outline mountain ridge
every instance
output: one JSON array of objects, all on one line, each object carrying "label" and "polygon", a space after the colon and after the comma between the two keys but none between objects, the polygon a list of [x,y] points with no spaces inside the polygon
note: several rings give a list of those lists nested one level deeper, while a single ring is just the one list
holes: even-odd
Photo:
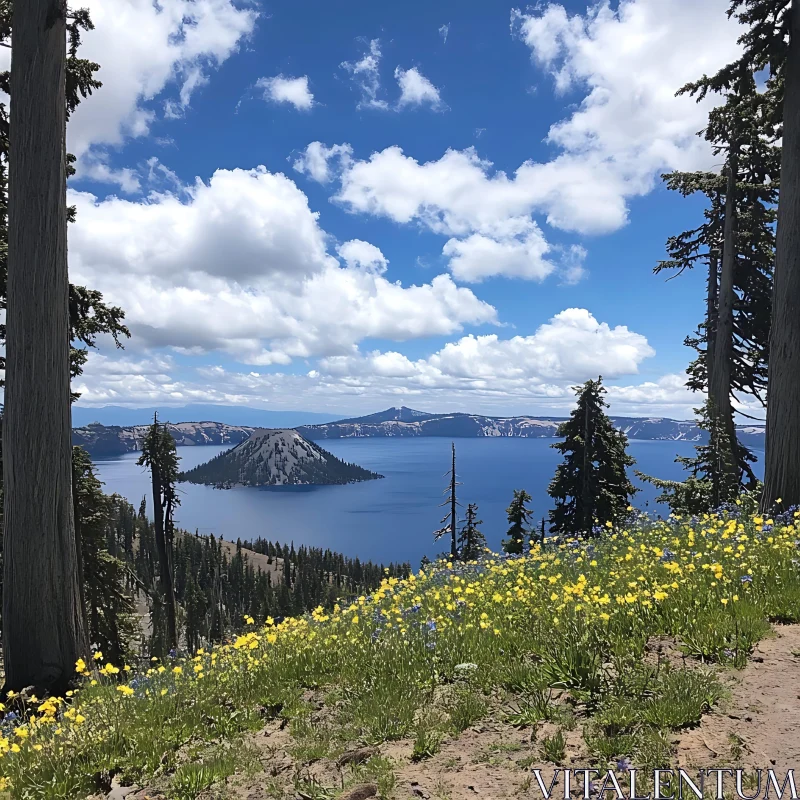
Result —
[{"label": "mountain ridge", "polygon": [[[471,414],[464,412],[437,414],[418,411],[402,406],[363,416],[291,428],[310,441],[322,441],[326,439],[431,436],[457,438],[508,437],[531,438],[555,438],[558,426],[566,417],[521,415],[508,417]],[[128,426],[104,426],[98,423],[74,428],[72,434],[73,444],[82,446],[94,457],[111,457],[138,450],[148,425]],[[703,442],[706,436],[694,421],[655,417],[612,417],[612,422],[632,439]],[[261,428],[210,421],[166,423],[178,446],[239,444]],[[763,447],[764,425],[749,423],[738,427],[741,443],[751,447]]]},{"label": "mountain ridge", "polygon": [[[563,417],[523,415],[504,417],[457,412],[441,414],[431,414],[402,407],[394,408],[365,417],[296,427],[310,441],[341,438],[437,436],[457,438],[508,437],[531,438],[556,438],[558,426],[568,418]],[[677,420],[661,417],[634,417],[612,416],[612,422],[632,439],[685,441],[700,442],[705,440],[706,435],[693,420]],[[738,427],[743,444],[757,447],[763,440],[763,426],[750,425]]]},{"label": "mountain ridge", "polygon": [[75,405],[72,408],[73,427],[80,428],[96,423],[109,427],[135,427],[151,423],[156,412],[161,421],[214,421],[233,426],[245,426],[253,428],[292,428],[302,424],[326,423],[332,418],[327,413],[265,409],[209,403],[196,403],[179,406],[169,406],[134,408],[110,405],[96,407]]}]

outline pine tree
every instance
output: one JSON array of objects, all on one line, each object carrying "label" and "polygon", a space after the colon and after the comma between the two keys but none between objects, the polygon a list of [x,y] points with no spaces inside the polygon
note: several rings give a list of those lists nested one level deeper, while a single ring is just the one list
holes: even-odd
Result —
[{"label": "pine tree", "polygon": [[[0,356],[0,368],[11,385],[5,401],[10,403],[10,423],[22,442],[33,443],[24,417],[17,418],[14,384],[18,377],[13,359],[16,348],[27,351],[22,364],[56,395],[63,378],[44,374],[19,332],[27,329],[39,339],[49,358],[59,350],[50,339],[51,330],[66,341],[67,353],[67,380],[80,374],[86,359],[86,347],[95,347],[98,334],[108,333],[119,347],[121,338],[129,336],[121,309],[104,304],[101,293],[67,283],[64,225],[75,218],[75,208],[66,208],[66,178],[74,172],[73,157],[65,153],[65,123],[80,101],[102,85],[93,76],[100,66],[78,56],[82,31],[92,28],[87,10],[67,11],[65,4],[50,0],[13,4],[7,0],[0,4],[0,44],[13,49],[13,72],[0,72],[0,91],[14,99],[15,114],[21,113],[20,125],[28,130],[21,137],[13,131],[19,128],[5,103],[0,103],[0,311],[8,311],[0,326],[0,347],[7,351]],[[16,571],[15,588],[3,592],[33,592],[37,601],[57,605],[62,615],[72,615],[75,608],[71,591],[73,566],[65,556],[58,576],[52,580],[44,574],[50,570],[18,549],[16,554],[4,559],[3,570]],[[28,672],[22,683],[33,683],[39,626],[52,616],[37,613],[35,602],[9,597],[3,603],[27,609],[38,621],[30,629],[24,621],[20,626],[29,657],[27,666],[15,665],[7,649],[19,651],[15,615],[5,620],[4,639],[7,689],[19,683],[15,675]],[[47,444],[48,454],[33,454],[27,461],[36,466],[47,460],[64,476],[70,473],[69,421],[65,424],[67,441],[53,434],[51,426],[40,426],[41,419],[55,419],[26,387],[21,389],[24,407],[36,410],[28,414],[30,425]],[[61,265],[58,272],[58,314],[42,313],[50,303],[56,271],[46,280],[26,265],[21,268],[23,279],[15,278],[13,260],[26,251],[19,249],[20,239],[10,243],[10,228],[19,227],[10,216],[25,222],[39,250],[33,259],[42,271],[50,268],[56,255]],[[17,527],[44,532],[51,527],[42,517],[55,505],[41,500],[47,486],[40,473],[31,481],[18,472],[17,485],[39,494],[31,503],[22,499],[20,507],[39,517],[26,524],[22,514],[9,514],[7,543],[13,552]],[[40,115],[55,130],[49,144],[59,152],[46,150],[40,137],[30,135],[31,113]],[[59,630],[48,637],[50,649],[75,650],[66,644],[74,624],[64,619],[54,623]],[[59,175],[47,189],[37,186],[29,166]],[[58,211],[12,196],[21,187],[58,207]],[[33,322],[29,325],[24,314],[17,315],[17,308],[23,308],[14,297],[28,298]],[[32,586],[56,586],[65,595],[53,600]],[[56,548],[36,545],[36,537],[24,534],[41,557]],[[18,456],[14,434],[5,448],[13,463]],[[46,226],[59,227],[57,248],[45,233]],[[64,483],[60,501],[62,510],[69,506],[70,488]],[[37,574],[30,579],[15,564],[28,562]],[[75,660],[71,654],[44,658],[51,664]],[[3,468],[4,482],[16,468]],[[77,630],[78,650],[83,650],[82,633]],[[12,488],[11,507],[21,498]],[[16,163],[28,145],[29,157]],[[57,440],[60,456],[55,458],[52,447]],[[78,396],[67,389],[67,397],[73,400]],[[49,50],[54,38],[61,44]],[[42,34],[35,43],[30,36]],[[57,683],[68,681],[66,673]],[[9,277],[9,251],[12,263]]]},{"label": "pine tree", "polygon": [[508,538],[501,543],[506,554],[515,555],[523,555],[525,540],[530,531],[528,525],[533,512],[526,506],[533,498],[524,490],[514,490],[514,497],[507,510],[507,518],[510,526],[507,532]]},{"label": "pine tree", "polygon": [[668,504],[672,513],[679,515],[697,515],[710,512],[735,499],[738,493],[725,479],[726,471],[723,459],[732,457],[727,436],[727,432],[718,415],[713,414],[710,400],[703,407],[694,411],[699,416],[697,426],[709,434],[708,442],[697,446],[695,458],[678,457],[675,462],[682,464],[691,474],[683,481],[662,480],[637,471],[638,477],[663,490],[655,501]]},{"label": "pine tree", "polygon": [[565,456],[558,468],[547,492],[556,500],[556,507],[549,514],[551,530],[559,535],[591,534],[596,524],[617,523],[624,517],[631,498],[637,490],[627,476],[626,468],[635,463],[633,458],[626,453],[627,436],[615,428],[603,409],[607,407],[602,379],[588,381],[581,387],[575,387],[578,402],[569,419],[559,427],[558,434],[565,441],[550,445]]},{"label": "pine tree", "polygon": [[81,447],[73,447],[73,487],[75,524],[80,544],[82,597],[87,617],[89,638],[115,665],[129,659],[136,634],[133,600],[126,590],[127,571],[123,562],[110,554],[107,548],[107,536],[114,519],[114,500],[104,495],[88,454]]},{"label": "pine tree", "polygon": [[74,676],[76,659],[87,655],[87,643],[79,581],[79,557],[73,514],[71,482],[69,323],[66,235],[67,231],[65,135],[67,100],[65,89],[67,34],[65,7],[56,0],[33,0],[14,4],[12,40],[13,68],[8,86],[15,105],[9,131],[8,218],[6,340],[4,432],[4,556],[3,641],[5,692],[33,685],[45,690],[64,691]]},{"label": "pine tree", "polygon": [[159,566],[159,587],[153,596],[158,595],[159,622],[163,616],[166,623],[166,643],[171,650],[178,647],[176,604],[173,581],[172,549],[174,534],[173,511],[178,502],[175,487],[178,470],[178,459],[174,441],[166,426],[158,426],[157,414],[142,443],[142,453],[137,463],[150,468],[154,511],[154,534]]},{"label": "pine tree", "polygon": [[[713,480],[727,497],[745,482],[752,488],[757,482],[750,465],[755,457],[737,441],[733,405],[746,393],[764,404],[766,400],[772,278],[775,250],[775,205],[777,201],[780,148],[774,144],[774,118],[776,102],[774,87],[759,92],[752,75],[742,74],[724,104],[712,110],[704,134],[716,154],[726,155],[725,173],[674,173],[664,176],[668,187],[686,196],[702,192],[708,199],[704,223],[698,228],[668,239],[669,259],[660,263],[654,271],[676,270],[678,274],[705,262],[708,269],[706,315],[696,334],[684,342],[699,354],[688,370],[688,386],[694,391],[707,392],[710,402],[705,413],[715,413],[719,420],[706,420],[707,425],[725,428],[724,446],[730,450],[718,463],[726,472]],[[688,85],[678,92],[704,95],[706,90],[703,81]]]},{"label": "pine tree", "polygon": [[455,444],[452,442],[452,467],[446,474],[450,479],[444,493],[448,496],[440,506],[446,506],[450,509],[442,518],[441,523],[447,522],[448,524],[434,532],[434,540],[437,541],[446,534],[450,533],[450,561],[458,560],[457,531],[457,507],[461,504],[457,502],[456,487],[462,485],[457,481],[456,468],[456,457]]},{"label": "pine tree", "polygon": [[[70,284],[68,292],[70,359],[70,375],[74,378],[81,374],[87,355],[87,347],[95,348],[98,335],[109,334],[118,348],[122,346],[121,339],[130,337],[130,332],[124,324],[124,313],[121,308],[105,305],[101,292]],[[67,13],[66,30],[68,47],[65,65],[66,87],[65,95],[67,119],[83,99],[103,85],[94,76],[101,66],[78,56],[82,31],[94,29],[86,8]],[[8,202],[9,128],[9,110],[4,103],[0,103],[0,309],[5,309],[7,304]],[[12,3],[3,1],[0,5],[0,44],[7,47],[12,33]],[[9,71],[0,74],[0,91],[11,96],[12,90]],[[67,178],[74,173],[73,157],[67,153],[65,169]],[[6,325],[0,322],[0,346],[6,343]],[[67,208],[67,220],[74,221],[75,208]],[[4,369],[5,357],[0,354],[0,370]],[[76,399],[78,395],[73,393],[71,398]]]},{"label": "pine tree", "polygon": [[782,140],[772,312],[769,347],[770,354],[765,469],[764,508],[769,510],[780,497],[786,505],[800,504],[800,407],[796,399],[800,394],[800,314],[797,307],[800,294],[800,0],[732,0],[728,13],[729,18],[734,16],[746,28],[739,41],[743,48],[741,57],[710,77],[706,76],[697,83],[700,97],[709,92],[734,92],[743,75],[760,76],[766,72],[768,89],[775,94],[774,137]]},{"label": "pine tree", "polygon": [[458,553],[461,561],[475,561],[485,552],[486,540],[484,535],[480,530],[479,526],[483,524],[482,520],[477,519],[478,505],[473,503],[467,505],[466,518],[458,538]]}]

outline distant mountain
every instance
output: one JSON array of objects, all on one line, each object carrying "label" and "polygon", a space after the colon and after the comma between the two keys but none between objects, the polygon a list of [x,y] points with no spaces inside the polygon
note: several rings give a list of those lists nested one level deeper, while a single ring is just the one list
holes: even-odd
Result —
[{"label": "distant mountain", "polygon": [[[537,438],[556,438],[558,426],[565,418],[524,416],[514,417],[493,417],[461,413],[433,414],[402,407],[387,410],[362,417],[296,427],[297,433],[311,441],[348,438],[431,436],[454,438],[504,437]],[[93,424],[73,429],[73,444],[81,445],[94,457],[109,457],[139,450],[148,425],[123,427]],[[694,442],[704,442],[707,435],[692,421],[681,421],[664,418],[612,417],[612,422],[632,439],[647,440],[678,440]],[[239,444],[261,426],[232,425],[217,421],[169,423],[169,428],[178,445],[204,445]],[[764,426],[752,423],[738,428],[740,442],[749,447],[764,448]]]},{"label": "distant mountain", "polygon": [[150,424],[156,411],[160,420],[175,422],[182,420],[213,420],[233,426],[247,426],[253,428],[291,428],[299,425],[319,423],[330,421],[332,415],[300,411],[280,411],[211,404],[195,404],[178,407],[165,406],[158,408],[130,408],[118,406],[88,407],[72,406],[72,423],[74,427],[83,427],[96,422],[106,426],[120,426],[127,427]]},{"label": "distant mountain", "polygon": [[387,410],[356,418],[350,419],[337,419],[335,424],[341,425],[354,423],[363,424],[377,424],[385,422],[417,422],[436,417],[441,415],[418,411],[404,407],[393,407]]},{"label": "distant mountain", "polygon": [[205,463],[179,475],[179,480],[228,488],[232,486],[267,486],[344,484],[383,477],[356,465],[343,462],[317,445],[306,440],[295,430],[258,429],[245,441]]},{"label": "distant mountain", "polygon": [[[537,438],[555,438],[559,424],[566,418],[525,416],[511,417],[494,417],[462,413],[432,414],[401,407],[363,417],[322,424],[305,425],[295,428],[306,438],[312,441],[343,438],[436,436],[452,438],[506,437]],[[614,424],[632,439],[657,440],[679,440],[697,442],[704,441],[706,434],[692,421],[681,421],[663,418],[611,417]],[[742,443],[751,446],[763,446],[764,426],[749,425],[739,428]]]},{"label": "distant mountain", "polygon": [[[141,425],[128,427],[112,426],[104,426],[96,423],[72,429],[72,443],[83,447],[94,458],[115,456],[141,449],[141,444],[149,426]],[[205,421],[199,422],[166,423],[178,446],[237,444],[248,438],[256,428],[229,425],[217,422]]]}]

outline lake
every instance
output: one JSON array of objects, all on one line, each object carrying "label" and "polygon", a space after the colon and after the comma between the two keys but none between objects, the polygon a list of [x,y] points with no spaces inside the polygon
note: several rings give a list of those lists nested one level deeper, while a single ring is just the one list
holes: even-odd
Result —
[{"label": "lake", "polygon": [[[217,489],[185,483],[179,485],[181,504],[175,517],[179,527],[232,540],[264,537],[276,541],[329,548],[349,556],[376,561],[410,561],[415,569],[424,553],[431,557],[449,548],[447,541],[433,542],[432,532],[441,526],[440,520],[447,510],[438,506],[444,499],[451,456],[449,438],[366,438],[323,441],[321,445],[338,457],[384,475],[385,479],[343,486]],[[533,499],[532,506],[537,524],[553,505],[546,489],[562,456],[550,447],[554,439],[492,438],[456,439],[459,502],[466,508],[468,502],[478,503],[482,529],[491,547],[498,548],[507,528],[505,512],[515,489],[526,489]],[[145,493],[151,510],[149,474],[135,463],[140,453],[133,453],[95,463],[106,492],[121,494],[137,507]],[[678,441],[634,441],[629,441],[629,451],[637,461],[636,470],[667,479],[681,479],[684,474],[674,457],[694,455],[694,443]],[[228,449],[222,446],[178,447],[182,469],[189,469]],[[642,490],[634,499],[635,507],[666,514],[669,510],[655,505],[656,488],[635,480]],[[761,477],[763,452],[757,452],[756,473]]]}]

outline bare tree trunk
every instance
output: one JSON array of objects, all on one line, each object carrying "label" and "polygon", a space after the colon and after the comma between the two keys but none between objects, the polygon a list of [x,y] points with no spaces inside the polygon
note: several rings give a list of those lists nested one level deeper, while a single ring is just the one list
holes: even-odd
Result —
[{"label": "bare tree trunk", "polygon": [[709,253],[709,266],[707,300],[706,335],[707,340],[706,359],[706,374],[707,386],[711,387],[713,380],[712,378],[715,350],[717,319],[717,313],[719,270],[719,251],[715,247]]},{"label": "bare tree trunk", "polygon": [[174,587],[174,561],[173,557],[174,527],[174,508],[171,501],[167,499],[164,518],[164,523],[166,558],[166,567],[165,575],[167,582],[165,588],[167,611],[167,624],[171,647],[177,649],[178,645],[178,639],[176,605],[176,599]]},{"label": "bare tree trunk", "polygon": [[456,479],[456,461],[455,446],[452,442],[452,463],[451,488],[451,560],[456,561],[458,557],[457,544],[457,535],[456,531],[457,521]]},{"label": "bare tree trunk", "polygon": [[171,648],[177,648],[176,619],[174,605],[171,605],[170,600],[174,601],[174,593],[172,589],[172,578],[166,540],[165,527],[164,507],[162,503],[162,483],[161,470],[155,457],[151,464],[151,472],[154,512],[154,534],[159,563],[159,577],[161,601],[166,608],[167,633],[168,643]]},{"label": "bare tree trunk", "polygon": [[712,361],[712,370],[709,376],[709,398],[712,404],[712,412],[718,420],[719,426],[726,434],[727,441],[723,440],[724,452],[721,452],[721,476],[725,494],[739,483],[735,456],[736,436],[731,397],[733,347],[733,314],[735,297],[734,288],[736,261],[736,186],[738,171],[737,143],[733,141],[728,159],[723,248],[714,339],[714,353]]},{"label": "bare tree trunk", "polygon": [[5,534],[4,551],[3,642],[7,690],[33,685],[60,692],[74,676],[76,659],[87,656],[86,633],[80,599],[77,551],[73,516],[70,415],[65,126],[66,5],[63,0],[15,0],[13,14],[11,86],[13,101],[10,128],[8,295],[4,443]]},{"label": "bare tree trunk", "polygon": [[585,399],[584,440],[583,466],[581,475],[582,487],[581,495],[583,532],[589,534],[592,529],[592,511],[591,507],[589,478],[590,448],[589,407],[588,399]]},{"label": "bare tree trunk", "polygon": [[785,72],[786,77],[781,168],[771,334],[766,437],[764,509],[771,509],[780,497],[783,507],[800,504],[800,0],[793,0],[790,15],[790,43]]}]

